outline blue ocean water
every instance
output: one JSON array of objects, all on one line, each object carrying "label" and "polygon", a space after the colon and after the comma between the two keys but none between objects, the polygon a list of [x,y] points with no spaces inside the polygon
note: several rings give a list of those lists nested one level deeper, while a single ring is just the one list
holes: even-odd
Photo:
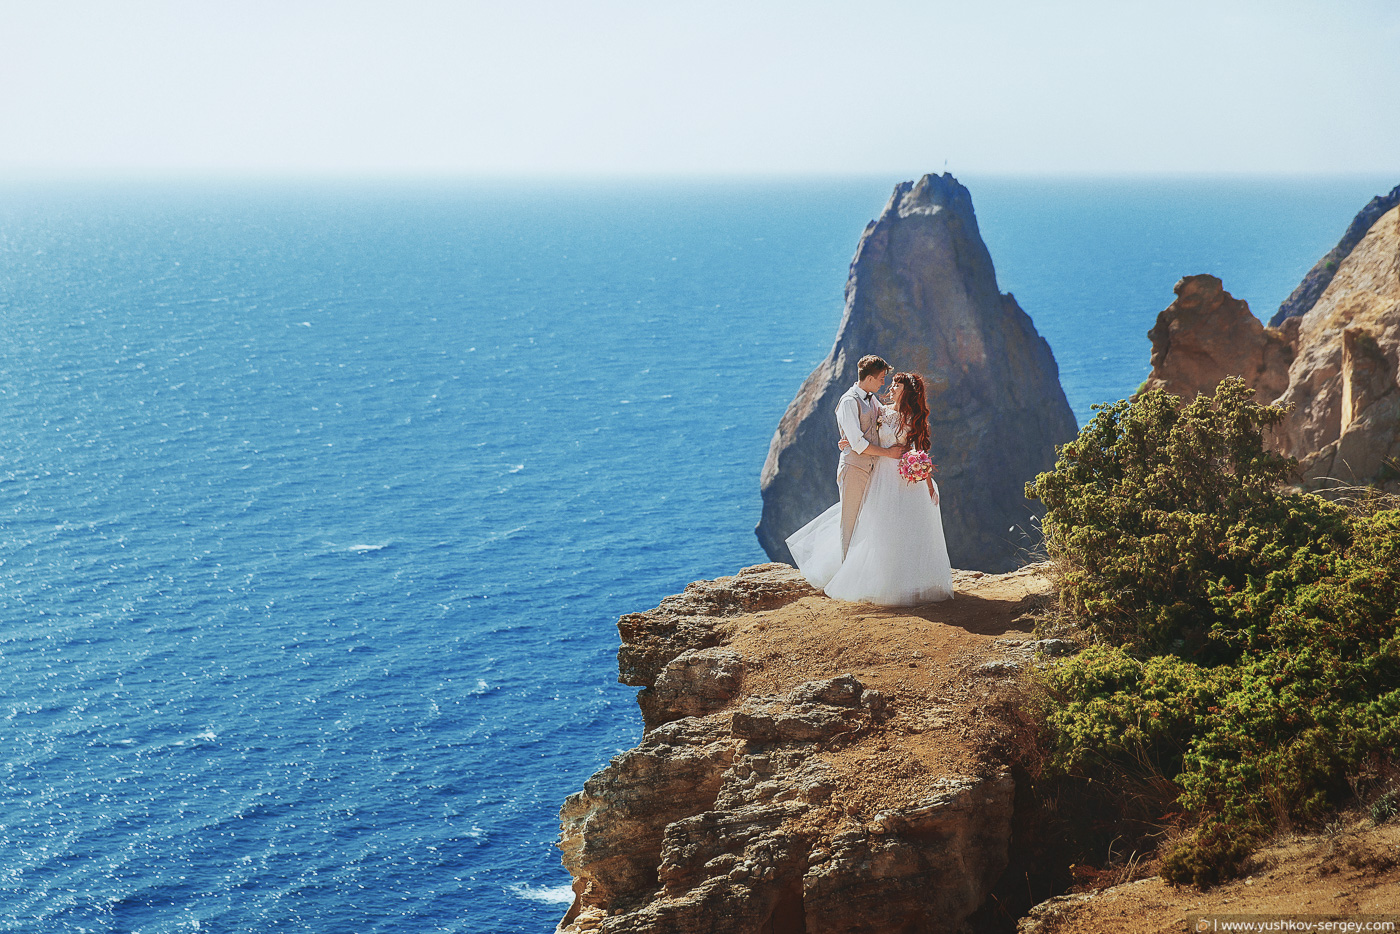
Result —
[{"label": "blue ocean water", "polygon": [[[10,185],[0,192],[0,706],[0,931],[548,932],[563,911],[568,879],[553,848],[560,800],[641,732],[631,690],[615,684],[616,619],[700,579],[764,560],[751,531],[759,515],[757,478],[773,428],[799,383],[830,348],[854,243],[896,180],[705,183]],[[1266,318],[1367,199],[1394,180],[967,180],[999,275],[1053,346],[1075,414],[1133,391],[1148,371],[1146,333],[1180,275],[1210,271]]]}]

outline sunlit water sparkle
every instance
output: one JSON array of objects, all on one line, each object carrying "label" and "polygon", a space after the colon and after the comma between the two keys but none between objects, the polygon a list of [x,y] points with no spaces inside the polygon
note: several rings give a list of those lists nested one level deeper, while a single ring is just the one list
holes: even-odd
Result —
[{"label": "sunlit water sparkle", "polygon": [[[0,931],[549,931],[562,912],[569,884],[553,847],[560,801],[641,731],[630,689],[615,684],[616,619],[700,579],[764,560],[754,538],[758,472],[779,415],[803,378],[830,348],[855,239],[889,194],[890,181],[514,186],[10,186],[0,199],[0,395],[7,431],[0,452],[0,785]],[[988,180],[970,186],[999,275],[1053,346],[1075,414],[1130,392],[1147,373],[1147,331],[1180,275],[1212,271],[1265,318],[1385,180],[1076,182]]]}]

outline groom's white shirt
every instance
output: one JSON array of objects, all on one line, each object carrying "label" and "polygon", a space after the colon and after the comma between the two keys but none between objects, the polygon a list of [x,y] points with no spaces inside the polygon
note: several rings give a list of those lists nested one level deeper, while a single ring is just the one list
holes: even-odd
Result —
[{"label": "groom's white shirt", "polygon": [[860,425],[860,413],[862,406],[874,406],[873,396],[868,402],[866,398],[867,394],[857,383],[845,392],[839,400],[836,412],[838,426],[842,435],[850,444],[850,452],[862,455],[871,442],[862,432]]}]

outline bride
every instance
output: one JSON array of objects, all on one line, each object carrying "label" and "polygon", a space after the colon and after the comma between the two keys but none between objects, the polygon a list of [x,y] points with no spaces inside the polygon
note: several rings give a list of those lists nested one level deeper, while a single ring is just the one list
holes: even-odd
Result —
[{"label": "bride", "polygon": [[[951,569],[943,534],[938,489],[932,478],[915,484],[900,476],[896,458],[878,457],[852,535],[846,558],[842,562],[839,502],[787,538],[787,544],[800,570],[811,584],[838,599],[892,606],[942,601],[953,597]],[[879,444],[888,448],[897,444],[928,452],[930,442],[929,415],[924,382],[919,374],[896,372],[890,390],[890,403],[880,405]]]}]

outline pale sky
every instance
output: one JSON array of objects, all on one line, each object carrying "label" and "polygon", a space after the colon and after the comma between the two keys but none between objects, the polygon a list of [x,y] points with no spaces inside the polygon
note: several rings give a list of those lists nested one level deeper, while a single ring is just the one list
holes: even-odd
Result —
[{"label": "pale sky", "polygon": [[946,167],[956,174],[1276,173],[1400,175],[1400,0],[1095,0],[1091,2],[987,2],[690,0],[320,2],[316,0],[26,0],[0,0],[0,176],[119,174],[438,175],[757,175],[873,174],[909,177]]}]

